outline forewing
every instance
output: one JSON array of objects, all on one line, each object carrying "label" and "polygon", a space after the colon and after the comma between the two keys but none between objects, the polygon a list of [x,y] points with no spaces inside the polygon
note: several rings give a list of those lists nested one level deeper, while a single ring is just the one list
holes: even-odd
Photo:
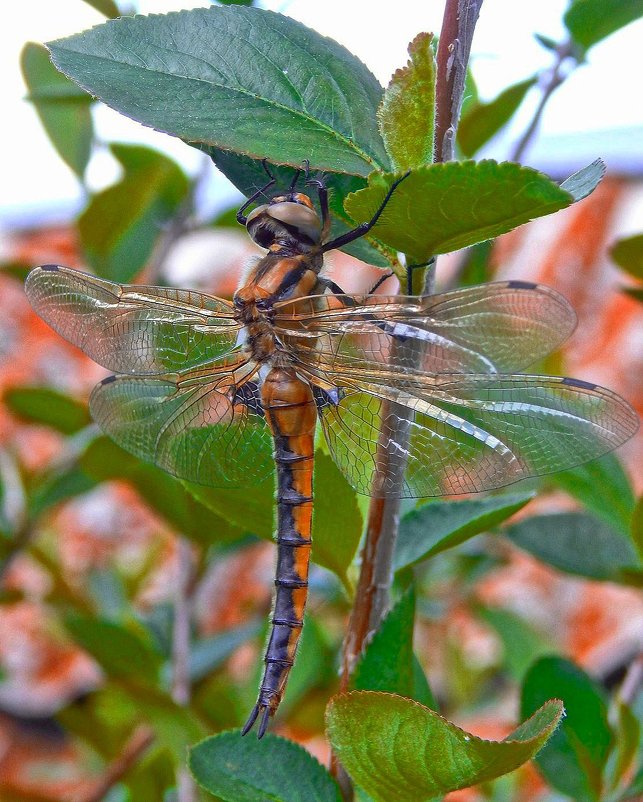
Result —
[{"label": "forewing", "polygon": [[170,288],[118,284],[60,266],[49,265],[33,269],[26,280],[25,290],[33,308],[51,327],[101,365],[117,373],[145,375],[169,373],[209,362],[231,351],[236,344],[239,326],[233,319],[233,307],[229,302],[197,292]]},{"label": "forewing", "polygon": [[259,389],[252,377],[239,386],[235,384],[229,372],[213,370],[210,374],[205,373],[144,377],[111,376],[96,386],[90,400],[90,411],[100,427],[122,447],[144,460],[152,462],[177,477],[204,485],[235,487],[251,486],[265,479],[273,469],[271,437],[263,415]]},{"label": "forewing", "polygon": [[300,362],[320,371],[376,369],[386,372],[403,370],[421,374],[458,373],[501,373],[521,370],[557,348],[573,331],[576,321],[575,313],[564,298],[550,288],[526,282],[508,281],[466,288],[423,298],[396,296],[314,296],[275,305],[275,324],[284,348]]},{"label": "forewing", "polygon": [[334,460],[357,491],[381,497],[399,494],[397,476],[403,474],[401,496],[416,497],[470,493],[498,488],[516,481],[569,468],[602,455],[624,443],[638,429],[638,417],[625,401],[607,389],[571,379],[541,376],[446,376],[430,377],[398,376],[398,380],[386,385],[364,381],[362,388],[346,386],[336,393],[317,391],[321,423]]}]

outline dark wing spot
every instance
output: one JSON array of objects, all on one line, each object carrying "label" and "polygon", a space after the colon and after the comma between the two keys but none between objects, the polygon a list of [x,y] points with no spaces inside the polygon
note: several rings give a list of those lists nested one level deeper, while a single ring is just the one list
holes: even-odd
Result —
[{"label": "dark wing spot", "polygon": [[596,389],[597,385],[589,382],[572,378],[563,378],[562,383],[569,386],[590,390]]},{"label": "dark wing spot", "polygon": [[329,406],[337,406],[343,396],[343,394],[340,388],[333,388],[332,390],[328,391],[313,385],[312,387],[313,395],[317,408],[320,410]]},{"label": "dark wing spot", "polygon": [[100,383],[100,385],[106,385],[111,383],[115,381],[117,377],[115,375],[111,375],[103,379]]},{"label": "dark wing spot", "polygon": [[59,266],[54,264],[46,264],[40,266],[41,270],[46,271],[54,272],[59,270]]},{"label": "dark wing spot", "polygon": [[236,388],[233,400],[233,404],[241,403],[245,405],[250,412],[261,417],[266,416],[261,402],[259,385],[255,382],[249,381]]},{"label": "dark wing spot", "polygon": [[518,280],[512,280],[507,282],[507,288],[524,289],[535,289],[538,285],[535,283],[526,281]]}]

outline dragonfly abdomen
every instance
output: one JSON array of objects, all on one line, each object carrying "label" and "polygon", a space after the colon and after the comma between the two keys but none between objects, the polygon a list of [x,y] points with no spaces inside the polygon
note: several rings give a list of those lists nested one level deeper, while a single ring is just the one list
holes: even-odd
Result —
[{"label": "dragonfly abdomen", "polygon": [[271,632],[264,660],[266,664],[256,704],[243,730],[243,735],[249,731],[260,713],[262,714],[258,735],[262,738],[270,718],[276,711],[282,699],[289,673],[294,661],[303,623],[304,612],[308,593],[308,573],[311,545],[311,534],[313,503],[312,481],[313,477],[314,437],[317,414],[311,387],[297,377],[291,368],[272,368],[262,386],[262,402],[274,441],[274,454],[277,470],[277,539],[278,551]]}]

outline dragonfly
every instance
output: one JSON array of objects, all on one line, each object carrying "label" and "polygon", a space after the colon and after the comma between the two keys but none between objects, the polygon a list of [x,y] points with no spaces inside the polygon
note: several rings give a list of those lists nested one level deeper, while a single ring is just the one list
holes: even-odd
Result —
[{"label": "dragonfly", "polygon": [[248,733],[259,717],[258,736],[263,736],[282,699],[300,640],[307,597],[313,509],[314,440],[318,423],[335,462],[355,491],[377,497],[428,497],[491,491],[522,479],[571,468],[620,446],[637,431],[638,419],[631,407],[612,391],[579,379],[519,373],[558,347],[572,333],[577,320],[569,303],[554,290],[526,281],[502,281],[425,296],[374,294],[348,295],[324,273],[324,254],[362,237],[374,227],[404,175],[393,184],[371,220],[331,240],[329,202],[324,179],[306,177],[304,187],[316,190],[317,209],[309,191],[297,192],[300,170],[285,193],[268,195],[276,180],[266,168],[270,180],[244,203],[236,217],[266,254],[254,264],[231,301],[196,291],[154,286],[122,285],[58,265],[39,266],[28,275],[25,290],[35,311],[57,332],[113,373],[93,389],[89,408],[98,425],[124,449],[182,479],[211,486],[251,487],[276,472],[277,563],[270,631],[257,701],[242,731]]}]

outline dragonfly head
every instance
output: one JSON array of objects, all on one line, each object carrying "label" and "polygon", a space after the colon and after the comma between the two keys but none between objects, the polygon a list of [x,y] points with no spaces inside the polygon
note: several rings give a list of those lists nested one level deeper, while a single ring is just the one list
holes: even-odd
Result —
[{"label": "dragonfly head", "polygon": [[290,193],[273,197],[269,203],[258,206],[248,215],[246,225],[249,234],[254,241],[263,248],[269,248],[275,242],[285,242],[295,243],[304,249],[309,248],[319,243],[321,239],[321,221],[308,196],[303,193]]}]

